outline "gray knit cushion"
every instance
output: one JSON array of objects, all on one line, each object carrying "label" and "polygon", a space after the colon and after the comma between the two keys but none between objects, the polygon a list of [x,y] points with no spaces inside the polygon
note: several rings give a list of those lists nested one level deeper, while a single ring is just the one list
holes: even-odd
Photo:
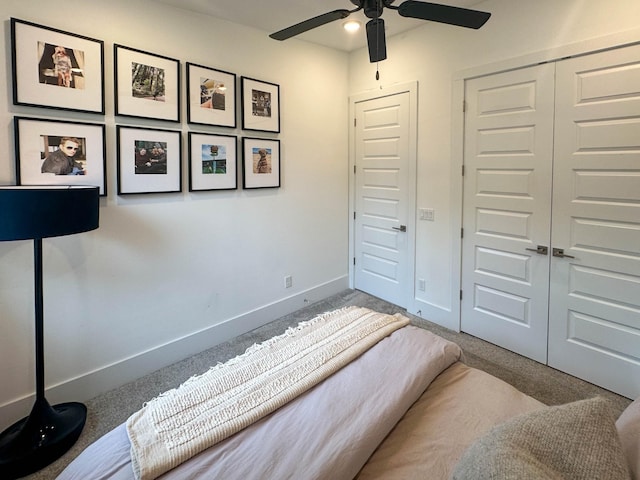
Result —
[{"label": "gray knit cushion", "polygon": [[505,423],[495,427],[469,447],[456,466],[453,475],[454,480],[473,480],[494,479],[507,480],[586,479],[629,480],[630,476],[615,425],[615,420],[605,399],[598,397],[591,399],[543,409],[516,417]]},{"label": "gray knit cushion", "polygon": [[616,426],[629,467],[633,478],[640,480],[640,398],[638,398],[628,406],[620,416],[616,422]]}]

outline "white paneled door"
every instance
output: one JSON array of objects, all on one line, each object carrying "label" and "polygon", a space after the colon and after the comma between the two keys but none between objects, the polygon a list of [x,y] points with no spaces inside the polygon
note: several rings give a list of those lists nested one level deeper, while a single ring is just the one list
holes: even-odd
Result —
[{"label": "white paneled door", "polygon": [[632,398],[640,396],[640,46],[635,46],[558,62],[556,96],[556,133],[555,137],[552,247],[562,249],[565,257],[551,257],[549,365]]},{"label": "white paneled door", "polygon": [[461,327],[464,331],[544,363],[547,355],[547,333],[549,257],[545,250],[548,246],[551,214],[551,184],[553,144],[553,99],[554,65],[548,64],[471,80],[466,83],[465,165],[463,231]]},{"label": "white paneled door", "polygon": [[471,80],[466,87],[467,110],[465,136],[464,224],[461,326],[465,331],[631,398],[640,397],[640,46],[632,46]]},{"label": "white paneled door", "polygon": [[409,93],[405,92],[355,103],[354,147],[355,151],[355,229],[354,287],[400,306],[405,306],[411,289],[408,276],[408,235],[414,235],[408,230],[409,218],[413,211],[409,205],[410,118]]}]

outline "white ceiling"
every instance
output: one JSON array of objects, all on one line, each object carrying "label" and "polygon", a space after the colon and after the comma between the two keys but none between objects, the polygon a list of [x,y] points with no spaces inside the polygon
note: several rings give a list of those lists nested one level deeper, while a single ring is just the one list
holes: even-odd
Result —
[{"label": "white ceiling", "polygon": [[[239,24],[263,30],[267,35],[316,16],[338,9],[352,10],[356,7],[348,0],[324,0],[320,1],[308,0],[153,0],[160,3],[195,12],[209,15]],[[336,21],[297,36],[296,38],[345,51],[351,51],[366,46],[366,37],[364,28],[354,34],[347,33],[341,26],[347,19]],[[426,21],[402,17],[395,11],[387,9],[383,12],[387,37],[430,23]],[[484,0],[435,0],[435,3],[467,8],[475,8]],[[360,21],[363,27],[368,20],[361,11],[350,15],[348,19],[355,19]],[[396,0],[395,7],[404,0]]]}]

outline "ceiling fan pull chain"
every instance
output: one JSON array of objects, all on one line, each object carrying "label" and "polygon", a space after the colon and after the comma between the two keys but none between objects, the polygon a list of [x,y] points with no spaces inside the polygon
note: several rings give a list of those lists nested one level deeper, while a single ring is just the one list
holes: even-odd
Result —
[{"label": "ceiling fan pull chain", "polygon": [[[379,39],[380,29],[376,27],[376,55],[378,60],[376,62],[376,81],[379,81],[379,76],[380,78],[379,71]],[[376,24],[379,20],[379,14],[382,10],[382,6],[378,3],[378,13],[375,18]]]}]

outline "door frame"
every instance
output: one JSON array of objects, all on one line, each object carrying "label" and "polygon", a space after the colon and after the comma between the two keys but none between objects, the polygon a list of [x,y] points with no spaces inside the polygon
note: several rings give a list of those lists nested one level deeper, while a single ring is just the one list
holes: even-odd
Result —
[{"label": "door frame", "polygon": [[543,63],[554,62],[570,57],[582,56],[622,47],[640,44],[640,28],[632,30],[603,36],[501,61],[471,68],[454,73],[452,81],[451,167],[450,172],[451,197],[452,283],[452,324],[448,327],[460,332],[461,322],[462,250],[462,218],[464,202],[463,193],[464,178],[462,174],[464,165],[465,105],[465,95],[466,81],[475,78],[524,68]]},{"label": "door frame", "polygon": [[417,81],[382,87],[378,90],[365,92],[349,96],[349,152],[348,156],[349,180],[349,199],[348,234],[349,240],[348,259],[349,287],[353,289],[355,285],[355,270],[354,266],[355,252],[355,206],[356,202],[355,155],[355,118],[356,104],[367,101],[403,93],[409,93],[409,151],[408,172],[409,178],[407,196],[408,200],[407,237],[407,272],[406,276],[407,290],[403,305],[398,305],[404,308],[409,308],[411,299],[415,297],[415,256],[416,234],[416,202],[417,180],[417,129],[418,85]]}]

